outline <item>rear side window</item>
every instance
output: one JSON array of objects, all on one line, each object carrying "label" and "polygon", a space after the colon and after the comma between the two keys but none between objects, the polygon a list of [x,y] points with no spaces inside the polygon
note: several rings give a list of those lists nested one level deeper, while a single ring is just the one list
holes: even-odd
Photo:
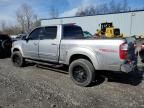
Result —
[{"label": "rear side window", "polygon": [[63,39],[83,39],[84,38],[82,29],[80,28],[82,27],[71,25],[73,26],[64,26],[63,29]]},{"label": "rear side window", "polygon": [[41,39],[55,39],[57,35],[57,26],[53,26],[51,27],[45,27],[44,29],[43,36],[42,34]]}]

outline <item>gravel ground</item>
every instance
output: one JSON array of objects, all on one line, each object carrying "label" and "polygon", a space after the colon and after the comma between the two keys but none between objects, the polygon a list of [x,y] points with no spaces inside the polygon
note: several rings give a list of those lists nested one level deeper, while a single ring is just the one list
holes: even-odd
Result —
[{"label": "gravel ground", "polygon": [[[139,71],[127,74],[121,73],[117,73],[105,71],[99,71],[103,75],[96,80],[90,87],[80,87],[76,85],[71,81],[67,72],[67,69],[59,68],[58,69],[54,68],[39,66],[34,65],[30,64],[23,68],[14,67],[11,62],[10,58],[6,58],[4,59],[0,59],[0,108],[144,108],[144,72],[144,68],[142,64],[140,64]],[[138,45],[142,44],[140,41]]]},{"label": "gravel ground", "polygon": [[102,72],[100,73],[106,73],[102,75],[104,76],[99,78],[97,82],[93,83],[92,87],[80,87],[76,85],[70,80],[69,75],[65,71],[47,67],[41,68],[34,65],[29,66],[22,68],[18,68],[13,66],[9,58],[4,59],[0,59],[0,108],[144,108],[144,82],[142,78],[136,73],[143,73],[141,72],[137,72],[133,74],[127,74],[107,72]]}]

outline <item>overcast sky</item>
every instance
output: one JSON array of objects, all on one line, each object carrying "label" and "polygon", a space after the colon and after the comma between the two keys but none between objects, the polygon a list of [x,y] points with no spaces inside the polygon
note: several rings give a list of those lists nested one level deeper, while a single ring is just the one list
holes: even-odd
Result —
[{"label": "overcast sky", "polygon": [[[83,6],[84,7],[92,4],[96,6],[103,3],[107,3],[111,1],[112,0],[0,0],[0,21],[4,21],[3,20],[9,23],[12,23],[16,21],[16,17],[15,13],[18,8],[24,3],[25,3],[31,6],[37,15],[41,18],[48,18],[49,16],[49,11],[50,7],[54,6],[54,7],[58,8],[59,12],[61,17],[71,16],[75,16],[74,15],[78,8]],[[144,7],[144,0],[128,0],[128,5],[134,8]],[[123,0],[115,0],[115,2],[123,2]]]}]

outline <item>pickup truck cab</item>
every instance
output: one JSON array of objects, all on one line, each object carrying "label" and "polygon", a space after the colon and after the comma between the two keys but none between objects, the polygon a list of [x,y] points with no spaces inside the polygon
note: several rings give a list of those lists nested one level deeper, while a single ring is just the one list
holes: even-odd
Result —
[{"label": "pickup truck cab", "polygon": [[132,50],[130,54],[134,57],[135,57],[134,51],[132,51],[135,49],[133,44],[131,41],[132,46],[129,47],[129,44],[126,39],[97,39],[84,37],[82,28],[76,25],[68,24],[62,24],[60,25],[50,26],[40,27],[35,29],[27,36],[25,40],[20,40],[13,43],[12,52],[12,58],[11,56],[12,61],[15,66],[21,67],[25,64],[26,60],[32,60],[33,62],[50,63],[57,64],[61,64],[69,66],[69,73],[71,78],[77,85],[84,86],[88,86],[95,78],[97,74],[97,70],[107,70],[116,71],[129,72],[133,70],[135,68],[136,64],[136,60],[132,58],[132,59],[128,56],[130,51],[128,50],[130,49]]}]

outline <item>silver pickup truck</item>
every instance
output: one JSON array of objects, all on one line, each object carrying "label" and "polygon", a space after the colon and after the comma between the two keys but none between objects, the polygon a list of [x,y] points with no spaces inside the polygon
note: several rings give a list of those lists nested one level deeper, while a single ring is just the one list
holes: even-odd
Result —
[{"label": "silver pickup truck", "polygon": [[12,56],[11,58],[14,65],[20,67],[24,66],[25,62],[28,60],[32,60],[33,62],[50,63],[57,64],[61,64],[69,66],[69,73],[71,78],[74,82],[75,83],[80,86],[88,86],[95,78],[97,74],[97,70],[104,70],[128,72],[132,71],[135,68],[136,64],[136,59],[134,51],[135,48],[133,43],[129,42],[125,39],[96,39],[92,37],[85,37],[83,33],[82,28],[76,25],[70,24],[66,24],[64,25],[48,26],[44,27],[40,27],[35,29],[27,36],[25,40],[20,40],[13,43],[12,52]]}]

